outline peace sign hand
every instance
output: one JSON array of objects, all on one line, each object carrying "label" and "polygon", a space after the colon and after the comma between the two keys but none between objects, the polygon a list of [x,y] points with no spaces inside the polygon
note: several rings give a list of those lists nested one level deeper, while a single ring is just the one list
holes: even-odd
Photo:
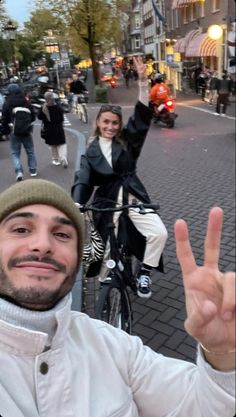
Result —
[{"label": "peace sign hand", "polygon": [[137,57],[133,57],[133,61],[136,69],[138,73],[139,79],[139,80],[143,81],[147,80],[146,68],[146,64],[144,64],[142,58],[138,56]]},{"label": "peace sign hand", "polygon": [[224,364],[224,370],[229,370],[234,366],[235,348],[235,273],[229,272],[223,274],[219,270],[218,265],[220,249],[220,242],[223,219],[223,210],[217,207],[210,211],[204,250],[205,258],[203,267],[197,267],[189,240],[187,224],[181,219],[176,221],[175,226],[175,233],[177,256],[182,270],[186,301],[187,317],[185,323],[185,327],[188,333],[201,343],[206,349],[204,353],[210,363],[217,368],[223,370],[222,365],[223,355],[226,354],[227,360]]}]

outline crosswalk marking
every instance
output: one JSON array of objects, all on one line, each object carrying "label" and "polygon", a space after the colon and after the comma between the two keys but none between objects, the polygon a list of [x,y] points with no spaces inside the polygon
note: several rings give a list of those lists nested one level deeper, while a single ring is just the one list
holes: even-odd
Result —
[{"label": "crosswalk marking", "polygon": [[66,126],[71,126],[71,124],[69,120],[65,114],[64,116],[64,120],[63,125]]}]

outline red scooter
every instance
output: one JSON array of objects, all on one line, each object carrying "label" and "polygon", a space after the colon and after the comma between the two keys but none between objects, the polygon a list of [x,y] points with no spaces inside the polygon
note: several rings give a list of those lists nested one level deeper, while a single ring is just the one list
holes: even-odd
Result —
[{"label": "red scooter", "polygon": [[153,103],[153,120],[155,124],[159,121],[160,121],[165,124],[170,128],[173,128],[175,124],[175,120],[178,116],[175,112],[173,99],[169,98],[167,98],[164,102],[158,105],[157,105]]}]

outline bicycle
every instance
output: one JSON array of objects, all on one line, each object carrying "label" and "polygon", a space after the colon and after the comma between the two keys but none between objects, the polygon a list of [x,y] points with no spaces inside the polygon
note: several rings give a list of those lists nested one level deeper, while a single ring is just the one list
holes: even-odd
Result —
[{"label": "bicycle", "polygon": [[81,120],[84,124],[88,123],[88,118],[87,103],[87,93],[83,94],[76,94],[77,101],[76,99],[75,113],[77,113],[80,121]]},{"label": "bicycle", "polygon": [[[109,274],[105,281],[101,283],[99,294],[95,307],[95,317],[123,330],[129,334],[132,334],[132,327],[133,317],[132,306],[129,293],[129,288],[136,296],[136,278],[139,266],[139,261],[131,253],[126,243],[121,240],[115,233],[115,226],[113,220],[107,224],[108,232],[108,237],[110,244],[110,258],[107,262],[106,265],[109,270]],[[140,213],[146,214],[145,208],[152,209],[154,213],[159,209],[159,205],[155,204],[134,203],[116,207],[99,208],[94,205],[83,206],[81,209],[82,212],[97,212],[101,213],[106,212],[112,213],[117,212],[127,213],[128,209],[139,209]],[[121,215],[119,221],[122,219]]]}]

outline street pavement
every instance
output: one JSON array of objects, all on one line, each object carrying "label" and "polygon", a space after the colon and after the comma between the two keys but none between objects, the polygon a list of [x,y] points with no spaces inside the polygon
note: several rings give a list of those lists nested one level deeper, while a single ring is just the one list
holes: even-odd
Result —
[{"label": "street pavement", "polygon": [[[208,211],[214,204],[224,208],[225,218],[222,240],[220,266],[223,271],[235,269],[235,117],[235,103],[231,103],[225,118],[213,115],[214,109],[194,95],[179,94],[176,101],[176,110],[179,116],[176,120],[176,126],[172,129],[157,125],[151,125],[138,165],[138,173],[145,185],[153,202],[159,202],[161,206],[160,214],[167,228],[169,235],[164,254],[165,274],[153,273],[153,293],[151,299],[145,300],[133,296],[134,324],[134,334],[140,336],[144,342],[155,350],[173,357],[194,361],[196,356],[195,341],[184,331],[185,308],[181,272],[176,258],[173,231],[174,221],[178,218],[184,218],[189,223],[191,241],[198,264],[203,262],[203,243]],[[90,100],[88,105],[89,125],[82,124],[74,114],[66,114],[66,129],[69,165],[68,169],[52,166],[49,150],[39,135],[41,122],[36,121],[34,131],[34,140],[38,163],[39,177],[52,180],[59,184],[69,192],[73,181],[75,167],[80,154],[83,150],[82,140],[87,139],[91,133],[99,104]],[[109,101],[122,105],[125,122],[131,113],[137,97],[137,83],[131,82],[130,88],[125,87],[121,78],[116,89],[109,88]],[[0,191],[16,181],[9,156],[9,142],[0,142],[0,162],[1,168]],[[92,316],[93,312],[97,281],[92,279],[83,283],[83,310]],[[81,295],[79,288],[73,295],[79,299]],[[23,153],[22,159],[26,167],[26,159]],[[25,178],[29,177],[26,171]]]}]

